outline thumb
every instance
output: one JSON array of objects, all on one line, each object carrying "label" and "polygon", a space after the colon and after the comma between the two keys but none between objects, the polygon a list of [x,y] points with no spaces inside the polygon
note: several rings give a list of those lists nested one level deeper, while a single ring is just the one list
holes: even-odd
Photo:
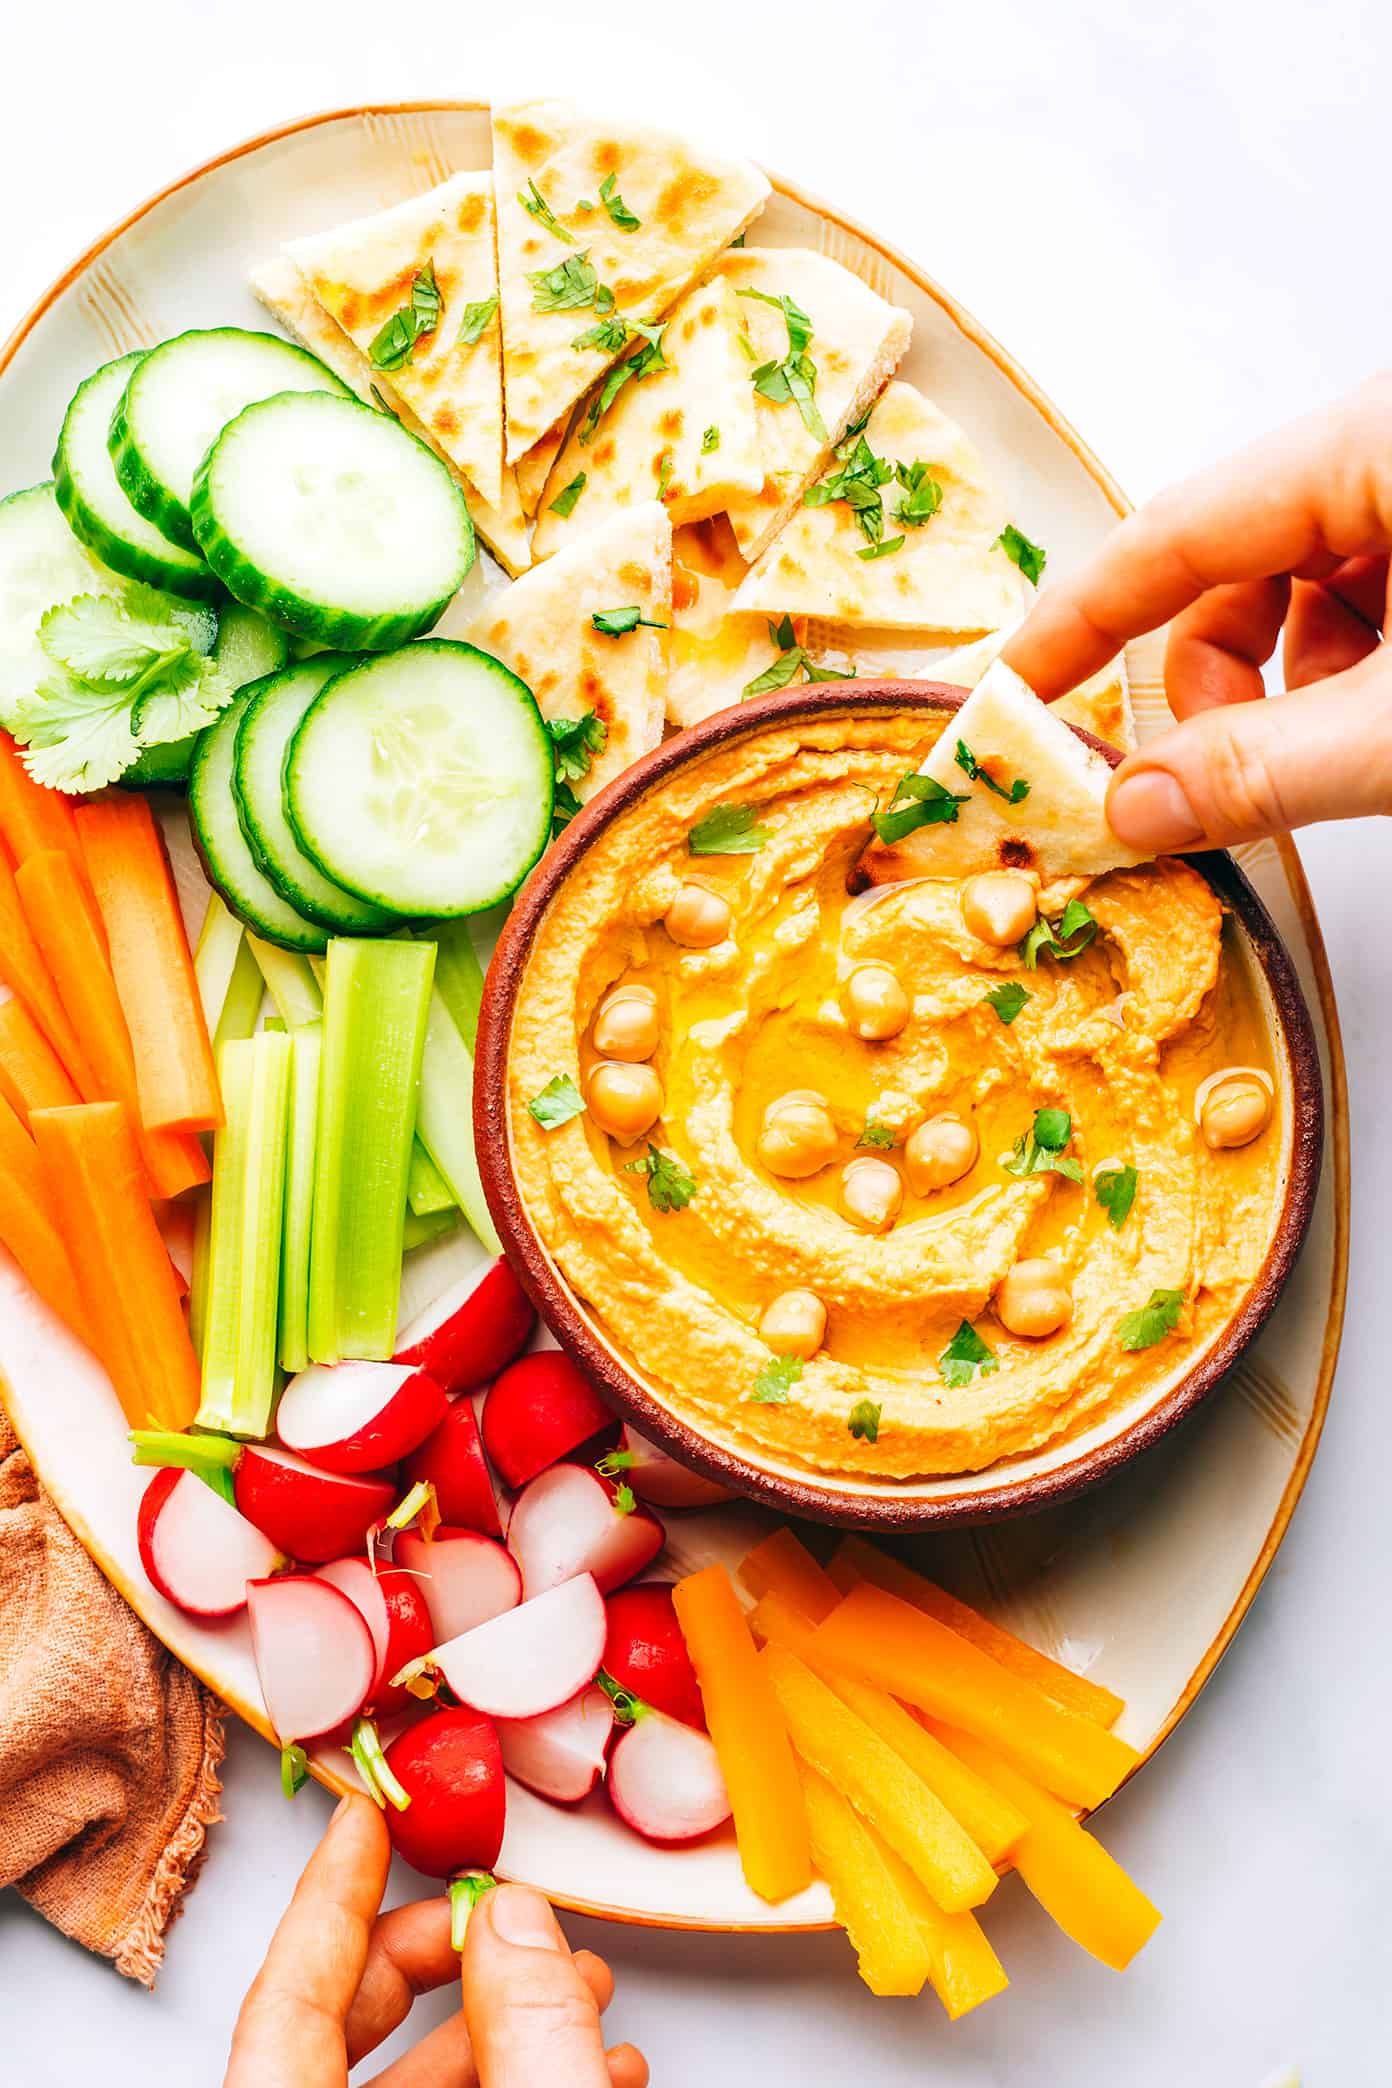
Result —
[{"label": "thumb", "polygon": [[1112,780],[1106,815],[1117,836],[1135,848],[1161,852],[1225,846],[1319,821],[1392,813],[1392,654],[1386,646],[1355,667],[1296,693],[1221,706],[1198,713],[1127,758]]},{"label": "thumb", "polygon": [[558,1923],[543,1896],[525,1888],[507,1884],[485,1894],[470,1917],[463,1955],[463,2002],[481,2088],[611,2088],[596,2000],[572,1957]]}]

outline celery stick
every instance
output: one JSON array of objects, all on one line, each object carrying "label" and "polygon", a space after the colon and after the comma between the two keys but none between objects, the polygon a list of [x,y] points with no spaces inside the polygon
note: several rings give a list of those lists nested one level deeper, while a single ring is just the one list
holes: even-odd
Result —
[{"label": "celery stick", "polygon": [[502,1250],[488,1210],[479,1175],[472,1131],[473,1057],[438,991],[431,998],[420,1084],[416,1134],[443,1177],[476,1237],[495,1254]]},{"label": "celery stick", "polygon": [[300,954],[268,944],[248,931],[246,941],[278,1013],[288,1030],[293,1030],[320,1019],[322,1012],[322,996],[319,984],[307,958]]},{"label": "celery stick", "polygon": [[218,1062],[226,1122],[215,1135],[210,1253],[202,1360],[202,1398],[196,1426],[232,1436],[261,1438],[268,1432],[276,1387],[276,1335],[292,1042],[286,1034],[264,1033],[223,1045]]},{"label": "celery stick", "polygon": [[195,975],[207,1025],[215,1047],[251,1036],[256,1026],[264,993],[264,983],[242,927],[216,893],[212,894],[205,914],[194,959]]},{"label": "celery stick", "polygon": [[188,1303],[188,1321],[190,1340],[201,1362],[206,1321],[211,1233],[212,1196],[210,1187],[197,1191],[194,1203],[194,1225],[191,1274]]},{"label": "celery stick", "polygon": [[455,1200],[448,1186],[423,1146],[417,1140],[413,1143],[408,1181],[408,1200],[410,1211],[418,1217],[432,1215],[452,1208]]},{"label": "celery stick", "polygon": [[291,1055],[290,1093],[281,1260],[279,1328],[279,1363],[287,1372],[297,1372],[308,1365],[308,1307],[311,1231],[322,1038],[322,1025],[316,1022],[295,1029],[290,1033]]},{"label": "celery stick", "polygon": [[484,975],[467,920],[461,919],[443,924],[432,934],[437,946],[435,986],[470,1052],[475,1049]]},{"label": "celery stick", "polygon": [[462,1214],[452,1205],[448,1209],[418,1216],[408,1209],[405,1215],[403,1233],[403,1252],[409,1252],[455,1229],[462,1221]]},{"label": "celery stick", "polygon": [[328,944],[309,1285],[308,1346],[313,1360],[330,1363],[345,1358],[388,1359],[394,1348],[408,1174],[435,954],[433,943],[390,940],[333,938]]}]

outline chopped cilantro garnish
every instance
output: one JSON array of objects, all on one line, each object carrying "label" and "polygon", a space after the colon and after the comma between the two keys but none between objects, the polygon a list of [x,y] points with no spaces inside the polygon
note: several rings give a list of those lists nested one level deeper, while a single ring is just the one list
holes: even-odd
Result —
[{"label": "chopped cilantro garnish", "polygon": [[978,759],[962,740],[957,739],[954,761],[971,780],[981,782],[989,791],[1011,804],[1018,804],[1029,794],[1030,784],[1024,778],[1016,778],[1008,786],[1000,783]]},{"label": "chopped cilantro garnish", "polygon": [[529,1112],[543,1129],[548,1130],[561,1126],[583,1113],[585,1105],[577,1086],[568,1075],[557,1075],[528,1103]]},{"label": "chopped cilantro garnish", "polygon": [[874,1150],[891,1150],[894,1144],[894,1133],[891,1127],[878,1119],[871,1113],[866,1116],[863,1129],[857,1143],[857,1148],[868,1148]]},{"label": "chopped cilantro garnish", "polygon": [[1007,1026],[1012,1023],[1032,996],[1018,981],[1008,981],[984,995],[984,1001],[992,1006],[1003,1024]]},{"label": "chopped cilantro garnish", "polygon": [[413,277],[408,302],[385,322],[369,344],[368,355],[372,366],[392,372],[412,361],[417,341],[435,330],[440,318],[443,300],[436,281],[432,259]]},{"label": "chopped cilantro garnish", "polygon": [[748,288],[738,290],[737,295],[762,302],[783,312],[788,332],[788,355],[781,361],[770,361],[756,368],[751,377],[755,390],[773,403],[795,402],[807,430],[823,442],[827,439],[827,431],[815,401],[816,370],[806,351],[812,337],[812,322],[790,296],[769,294]]},{"label": "chopped cilantro garnish", "polygon": [[1054,1108],[1045,1108],[1036,1113],[1030,1132],[1021,1134],[1015,1143],[1012,1155],[1001,1163],[1006,1172],[1023,1177],[1052,1171],[1076,1182],[1082,1182],[1082,1170],[1079,1162],[1066,1154],[1065,1150],[1072,1136],[1071,1116],[1068,1112]]},{"label": "chopped cilantro garnish", "polygon": [[659,500],[665,500],[674,469],[673,452],[669,449],[663,452],[660,460],[656,492]]},{"label": "chopped cilantro garnish", "polygon": [[881,1405],[868,1399],[861,1399],[850,1411],[847,1421],[848,1432],[854,1437],[873,1443],[877,1442],[882,1409]]},{"label": "chopped cilantro garnish", "polygon": [[600,201],[614,225],[625,232],[632,232],[639,228],[642,221],[630,210],[616,191],[616,173],[611,172],[601,184],[599,192]]},{"label": "chopped cilantro garnish", "polygon": [[774,829],[759,825],[757,808],[748,804],[726,803],[717,805],[688,831],[688,847],[690,854],[731,855],[756,853],[772,836]]},{"label": "chopped cilantro garnish", "polygon": [[960,1389],[970,1384],[977,1372],[983,1377],[996,1373],[1000,1367],[998,1359],[968,1321],[963,1320],[938,1359],[938,1367],[943,1381],[950,1387]]},{"label": "chopped cilantro garnish", "polygon": [[1132,1208],[1138,1184],[1138,1172],[1133,1164],[1120,1164],[1105,1168],[1095,1174],[1093,1184],[1096,1201],[1106,1213],[1114,1230],[1120,1230]]},{"label": "chopped cilantro garnish", "polygon": [[1037,585],[1047,562],[1047,553],[1044,548],[1035,544],[1012,524],[1007,524],[991,548],[1000,547],[1030,582]]},{"label": "chopped cilantro garnish", "polygon": [[528,273],[528,279],[533,286],[533,309],[540,313],[582,308],[597,304],[597,294],[600,288],[598,276],[585,251],[568,256],[552,268]]},{"label": "chopped cilantro garnish", "polygon": [[591,348],[607,354],[617,354],[625,347],[629,337],[628,325],[622,316],[616,313],[600,319],[598,323],[572,341],[572,348],[578,350]]},{"label": "chopped cilantro garnish", "polygon": [[617,637],[628,634],[640,626],[657,629],[667,629],[668,625],[643,617],[637,604],[611,610],[596,612],[591,617],[592,627],[602,635]]},{"label": "chopped cilantro garnish", "polygon": [[590,770],[593,756],[602,751],[607,741],[607,725],[592,710],[577,718],[554,718],[546,721],[546,731],[551,741],[557,774],[569,781],[583,780]]},{"label": "chopped cilantro garnish", "polygon": [[899,463],[895,466],[895,478],[906,496],[895,504],[892,518],[903,527],[922,527],[939,511],[943,497],[942,485],[929,475],[926,464],[917,461],[910,465]]},{"label": "chopped cilantro garnish", "polygon": [[958,819],[960,806],[968,801],[966,795],[955,795],[934,779],[910,770],[900,779],[887,811],[875,811],[872,823],[881,841],[893,845],[921,827],[934,824],[952,824]]},{"label": "chopped cilantro garnish", "polygon": [[809,683],[855,679],[855,667],[847,671],[819,667],[812,661],[805,648],[798,643],[791,618],[786,616],[777,623],[769,621],[767,626],[771,643],[777,648],[776,656],[769,668],[746,684],[741,693],[744,698],[754,697],[788,686],[801,671]]},{"label": "chopped cilantro garnish", "polygon": [[712,424],[706,428],[703,434],[701,446],[701,454],[708,455],[718,450],[720,445],[720,431],[717,425]]},{"label": "chopped cilantro garnish", "polygon": [[1069,901],[1056,927],[1040,916],[1019,946],[1019,954],[1030,969],[1036,969],[1041,951],[1050,954],[1062,962],[1077,956],[1091,944],[1098,932],[1098,923],[1086,905],[1079,899]]},{"label": "chopped cilantro garnish", "polygon": [[849,436],[838,446],[836,456],[842,460],[840,469],[806,490],[802,498],[805,506],[816,507],[843,501],[851,510],[856,524],[872,549],[880,545],[883,539],[884,515],[882,488],[894,478],[893,466],[873,453],[863,435],[857,432],[852,440]]},{"label": "chopped cilantro garnish", "polygon": [[696,1192],[695,1180],[677,1156],[663,1151],[649,1142],[646,1155],[625,1164],[624,1171],[646,1175],[649,1201],[656,1210],[665,1213],[684,1209]]},{"label": "chopped cilantro garnish", "polygon": [[534,181],[529,179],[527,186],[529,193],[518,192],[517,200],[528,213],[539,221],[558,238],[569,244],[575,244],[573,236],[562,227]]},{"label": "chopped cilantro garnish", "polygon": [[1175,1330],[1184,1301],[1184,1294],[1181,1290],[1155,1289],[1145,1305],[1123,1316],[1117,1326],[1121,1347],[1128,1351],[1138,1351],[1154,1346]]},{"label": "chopped cilantro garnish", "polygon": [[803,1366],[799,1358],[791,1356],[772,1357],[762,1368],[755,1379],[753,1389],[745,1396],[748,1402],[778,1404],[788,1402],[790,1388],[801,1378]]},{"label": "chopped cilantro garnish", "polygon": [[587,483],[587,473],[581,470],[558,494],[550,504],[550,510],[565,519],[570,517]]},{"label": "chopped cilantro garnish", "polygon": [[890,539],[885,539],[875,544],[857,550],[856,556],[863,561],[869,561],[895,553],[902,548],[906,540],[903,534]]},{"label": "chopped cilantro garnish", "polygon": [[484,300],[466,304],[458,338],[463,345],[473,345],[479,340],[497,311],[499,298],[495,295]]},{"label": "chopped cilantro garnish", "polygon": [[580,432],[579,441],[583,447],[592,440],[599,421],[610,408],[625,385],[631,380],[641,380],[667,367],[661,347],[666,322],[649,326],[642,322],[629,320],[628,329],[643,336],[644,344],[636,353],[610,370],[592,400]]}]

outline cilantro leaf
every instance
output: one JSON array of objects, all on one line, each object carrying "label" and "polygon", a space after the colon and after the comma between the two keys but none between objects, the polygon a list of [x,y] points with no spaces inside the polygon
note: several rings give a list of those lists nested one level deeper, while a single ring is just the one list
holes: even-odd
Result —
[{"label": "cilantro leaf", "polygon": [[854,439],[846,438],[836,449],[842,468],[806,490],[802,498],[805,506],[817,507],[835,502],[844,502],[851,510],[856,523],[872,549],[880,544],[883,537],[884,519],[882,488],[894,478],[893,466],[873,453],[863,435],[857,432]]},{"label": "cilantro leaf", "polygon": [[387,319],[369,344],[368,357],[374,367],[393,372],[412,361],[417,341],[436,330],[444,305],[431,259],[413,278],[407,304]]},{"label": "cilantro leaf", "polygon": [[717,805],[688,831],[688,851],[700,855],[730,855],[755,853],[773,836],[773,829],[758,824],[757,808],[747,804],[726,803]]},{"label": "cilantro leaf", "polygon": [[1016,778],[1007,786],[998,782],[988,769],[983,766],[961,738],[956,743],[954,761],[971,780],[983,783],[988,790],[1010,804],[1018,804],[1029,795],[1030,785],[1024,778]]},{"label": "cilantro leaf", "polygon": [[1037,585],[1047,562],[1047,551],[1034,543],[1013,524],[1007,524],[991,548],[1002,548],[1010,559],[1030,582]]},{"label": "cilantro leaf", "polygon": [[563,1125],[583,1113],[585,1106],[583,1098],[574,1081],[567,1075],[557,1075],[527,1104],[529,1112],[544,1130],[550,1130]]},{"label": "cilantro leaf", "polygon": [[132,728],[142,746],[165,745],[208,727],[236,693],[236,685],[210,659],[191,653],[171,663],[159,677],[148,680],[132,704]]},{"label": "cilantro leaf", "polygon": [[938,1358],[938,1369],[943,1380],[949,1387],[960,1389],[970,1384],[978,1372],[983,1378],[999,1371],[999,1360],[969,1322],[962,1320],[952,1338]]},{"label": "cilantro leaf", "polygon": [[570,781],[582,780],[589,773],[593,755],[602,752],[608,737],[606,724],[591,710],[576,718],[554,718],[546,721],[546,729],[552,743],[557,774]]},{"label": "cilantro leaf", "polygon": [[868,561],[892,554],[902,548],[906,540],[902,534],[890,539],[886,539],[867,547],[857,550],[856,556],[863,561]]},{"label": "cilantro leaf", "polygon": [[967,795],[955,795],[935,780],[911,770],[900,779],[887,810],[874,812],[872,823],[881,841],[893,845],[921,827],[934,824],[949,824],[957,822],[960,805],[968,801]]},{"label": "cilantro leaf", "polygon": [[152,614],[134,614],[131,610],[147,608],[143,594],[132,603],[131,594],[115,597],[87,595],[49,609],[40,622],[39,637],[43,650],[54,664],[95,689],[131,689],[191,651],[188,632],[168,616],[168,605],[150,590]]},{"label": "cilantro leaf", "polygon": [[1056,928],[1041,915],[1019,945],[1019,953],[1028,968],[1036,970],[1041,952],[1053,955],[1058,961],[1066,961],[1079,955],[1092,943],[1098,932],[1098,923],[1082,900],[1073,899],[1068,902]]},{"label": "cilantro leaf", "polygon": [[802,647],[794,645],[780,653],[769,668],[746,684],[742,691],[743,698],[754,697],[789,686],[805,663],[805,653]]},{"label": "cilantro leaf", "polygon": [[873,1443],[877,1442],[882,1409],[880,1404],[873,1402],[867,1398],[857,1402],[848,1415],[847,1426],[849,1432],[853,1437]]},{"label": "cilantro leaf", "polygon": [[891,1127],[878,1119],[872,1113],[868,1113],[860,1136],[857,1141],[857,1148],[867,1148],[873,1150],[891,1150],[894,1145],[894,1133]]},{"label": "cilantro leaf", "polygon": [[140,745],[133,728],[131,700],[126,689],[93,689],[67,674],[55,673],[15,699],[10,712],[15,737],[26,745],[25,766],[36,783],[71,794],[98,790],[115,781],[139,757]]},{"label": "cilantro leaf", "polygon": [[667,629],[668,625],[644,618],[638,605],[630,605],[606,611],[595,612],[591,618],[592,627],[603,636],[616,637],[628,634],[640,626],[657,629]]},{"label": "cilantro leaf", "polygon": [[1011,1156],[1001,1163],[1006,1172],[1022,1178],[1052,1171],[1080,1184],[1083,1174],[1079,1162],[1066,1154],[1065,1150],[1072,1136],[1072,1122],[1069,1112],[1054,1108],[1046,1108],[1036,1112],[1031,1130],[1017,1139]]},{"label": "cilantro leaf", "polygon": [[562,227],[534,181],[529,179],[527,185],[528,193],[519,192],[516,199],[528,213],[539,221],[558,238],[568,244],[575,245],[572,235]]},{"label": "cilantro leaf", "polygon": [[756,391],[773,403],[795,402],[806,429],[821,441],[827,441],[827,430],[815,401],[816,369],[806,352],[812,338],[812,323],[807,314],[787,294],[773,295],[743,287],[736,295],[762,302],[783,313],[788,334],[788,355],[781,361],[768,362],[753,370],[751,380]]},{"label": "cilantro leaf", "polygon": [[801,1377],[803,1368],[802,1360],[793,1356],[772,1357],[762,1368],[755,1379],[753,1388],[745,1397],[747,1402],[773,1404],[780,1404],[788,1401],[790,1389]]},{"label": "cilantro leaf", "polygon": [[601,184],[599,192],[600,201],[614,225],[625,232],[632,232],[639,229],[642,221],[627,207],[616,191],[616,172],[611,172]]},{"label": "cilantro leaf", "polygon": [[459,342],[464,345],[475,345],[491,321],[498,308],[499,300],[496,294],[486,299],[466,304],[458,337]]},{"label": "cilantro leaf", "polygon": [[582,470],[560,492],[550,504],[550,511],[566,519],[572,514],[577,503],[587,484],[587,474]]},{"label": "cilantro leaf", "polygon": [[1018,981],[1008,981],[991,990],[983,997],[994,1009],[1002,1023],[1007,1026],[1012,1023],[1032,996]]},{"label": "cilantro leaf", "polygon": [[916,460],[911,466],[899,462],[895,467],[895,476],[906,497],[897,502],[893,510],[893,519],[903,527],[922,527],[937,513],[942,504],[943,492],[941,484],[929,475],[926,464]]},{"label": "cilantro leaf", "polygon": [[591,348],[607,354],[617,354],[626,346],[629,336],[628,326],[622,315],[616,313],[600,319],[597,324],[573,340],[571,344],[575,350]]},{"label": "cilantro leaf", "polygon": [[1175,1330],[1184,1301],[1184,1294],[1181,1290],[1155,1289],[1145,1305],[1123,1316],[1117,1325],[1120,1344],[1124,1350],[1134,1352],[1154,1346]]},{"label": "cilantro leaf", "polygon": [[643,379],[668,366],[663,353],[662,342],[667,322],[649,326],[640,321],[628,321],[628,329],[643,336],[644,344],[636,353],[611,369],[592,399],[580,432],[579,441],[583,447],[592,440],[599,421],[610,408],[625,385],[630,381]]},{"label": "cilantro leaf", "polygon": [[660,460],[656,491],[656,495],[659,500],[665,500],[669,488],[674,468],[673,452],[669,449],[663,452]]},{"label": "cilantro leaf", "polygon": [[683,1210],[696,1194],[696,1182],[679,1158],[649,1143],[646,1155],[624,1164],[624,1171],[646,1175],[649,1200],[653,1207],[662,1213]]},{"label": "cilantro leaf", "polygon": [[568,256],[552,268],[527,273],[533,288],[532,308],[539,313],[583,308],[595,304],[600,285],[597,273],[589,261],[587,251]]},{"label": "cilantro leaf", "polygon": [[701,454],[708,455],[718,450],[720,446],[720,428],[713,424],[706,428],[703,434],[701,445]]},{"label": "cilantro leaf", "polygon": [[1131,1163],[1106,1167],[1094,1175],[1093,1184],[1096,1201],[1107,1214],[1112,1228],[1120,1231],[1133,1205],[1138,1183],[1138,1171]]}]

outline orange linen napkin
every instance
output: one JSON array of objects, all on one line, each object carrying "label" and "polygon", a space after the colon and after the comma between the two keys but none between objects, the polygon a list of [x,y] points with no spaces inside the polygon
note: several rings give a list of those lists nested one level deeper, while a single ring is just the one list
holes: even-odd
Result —
[{"label": "orange linen napkin", "polygon": [[0,1408],[0,1887],[12,1884],[47,1920],[142,1984],[152,1986],[162,1958],[166,1932],[202,1862],[207,1827],[217,1819],[223,1740],[221,1707],[149,1632],[99,1571],[42,1491]]}]

